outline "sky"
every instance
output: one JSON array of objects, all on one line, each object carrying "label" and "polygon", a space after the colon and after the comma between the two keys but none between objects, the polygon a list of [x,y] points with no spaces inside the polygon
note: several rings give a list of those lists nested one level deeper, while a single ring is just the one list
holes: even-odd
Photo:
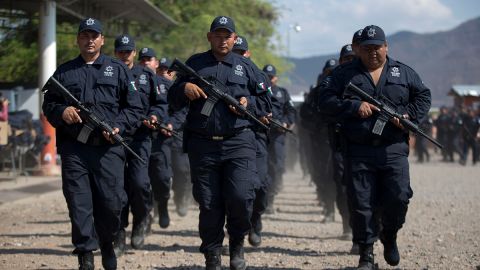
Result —
[{"label": "sky", "polygon": [[[428,33],[449,30],[470,19],[480,17],[480,0],[270,0],[281,12],[277,28],[283,48],[281,52],[282,55],[300,58],[311,56],[338,53],[342,46],[351,42],[352,35],[355,31],[368,25],[374,24],[382,27],[387,36],[403,30],[419,33]],[[298,33],[295,28],[297,25],[301,26]]]}]

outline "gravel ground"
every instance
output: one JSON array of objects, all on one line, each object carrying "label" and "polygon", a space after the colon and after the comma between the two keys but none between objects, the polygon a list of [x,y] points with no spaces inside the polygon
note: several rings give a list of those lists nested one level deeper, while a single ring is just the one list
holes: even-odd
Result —
[{"label": "gravel ground", "polygon": [[[420,165],[411,162],[411,171],[414,196],[411,202],[406,224],[400,232],[398,240],[402,259],[397,269],[480,269],[480,166],[461,166],[457,164],[435,162]],[[301,172],[295,171],[285,174],[285,188],[276,201],[276,214],[265,217],[263,242],[261,247],[253,248],[247,245],[246,258],[250,269],[355,269],[358,258],[349,254],[351,242],[338,239],[343,229],[337,212],[335,223],[321,224],[320,210],[315,199],[314,188],[307,180],[301,179]],[[74,269],[78,266],[76,257],[71,255],[70,228],[66,204],[61,191],[57,191],[0,205],[0,269]],[[192,205],[187,216],[181,219],[174,212],[174,206],[170,205],[172,221],[170,228],[160,229],[158,225],[153,225],[153,233],[147,238],[144,250],[128,250],[126,255],[119,259],[119,269],[201,269],[204,261],[203,256],[197,251],[200,243],[197,230],[198,210]],[[375,245],[376,260],[380,269],[392,269],[383,260],[381,243]],[[95,260],[97,268],[102,264],[97,251]],[[228,258],[223,257],[223,265],[228,266]]]}]

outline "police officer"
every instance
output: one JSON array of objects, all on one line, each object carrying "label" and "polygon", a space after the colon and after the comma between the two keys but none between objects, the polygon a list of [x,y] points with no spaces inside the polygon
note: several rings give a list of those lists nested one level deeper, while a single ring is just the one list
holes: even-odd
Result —
[{"label": "police officer", "polygon": [[[251,245],[257,247],[261,245],[261,232],[263,228],[261,217],[267,208],[267,193],[270,183],[268,173],[268,154],[267,147],[268,135],[265,129],[258,126],[254,126],[253,129],[255,133],[256,143],[256,161],[258,180],[258,185],[255,189],[255,199],[253,205],[253,210],[251,220],[252,227],[249,233],[248,240]],[[233,52],[234,52],[250,60],[251,53],[248,47],[248,40],[243,36],[238,36],[233,47]],[[257,74],[260,80],[264,82],[267,88],[271,87],[269,83],[269,79],[267,75],[257,68],[255,68]],[[270,98],[267,98],[267,103],[259,106],[265,107],[270,112],[271,108]],[[264,123],[268,124],[268,117],[272,117],[270,113],[263,117]],[[253,66],[256,67],[256,65],[252,63]]]},{"label": "police officer", "polygon": [[[172,175],[171,160],[171,152],[170,147],[172,142],[171,138],[172,134],[164,129],[159,129],[153,136],[150,160],[149,163],[149,175],[152,187],[155,202],[157,203],[159,215],[159,224],[161,228],[167,228],[170,223],[170,218],[168,212],[168,201],[170,197],[171,179]],[[172,82],[158,75],[154,75],[158,86],[157,94],[165,101],[164,104],[165,118],[161,121],[171,130],[172,126],[168,114],[167,92]],[[154,72],[157,70],[159,63],[155,51],[151,48],[145,47],[140,50],[139,57],[140,64],[148,68]]]},{"label": "police officer", "polygon": [[451,118],[448,108],[445,106],[440,107],[440,112],[437,118],[434,122],[434,124],[437,130],[437,139],[441,144],[445,146],[441,151],[442,157],[442,161],[446,162],[449,161],[450,156],[453,162],[453,154],[451,144],[449,140],[449,129]]},{"label": "police officer", "polygon": [[[408,132],[405,132],[398,119],[392,119],[386,123],[379,117],[378,108],[358,98],[350,92],[344,92],[345,87],[350,81],[372,96],[393,103],[400,114],[418,124],[426,117],[431,104],[430,90],[424,85],[416,72],[406,65],[387,56],[388,47],[383,30],[379,26],[371,25],[363,29],[359,52],[359,58],[350,63],[339,67],[324,82],[326,88],[321,99],[320,109],[323,114],[343,120],[343,130],[346,139],[349,176],[347,187],[352,207],[353,241],[360,245],[360,257],[358,269],[374,269],[373,245],[379,235],[384,248],[384,258],[389,265],[398,265],[400,257],[396,241],[398,231],[404,223],[409,201],[413,193],[410,186],[408,156]],[[383,123],[385,124],[382,132],[378,132]],[[371,128],[377,125],[375,135]]]},{"label": "police officer", "polygon": [[[268,199],[266,213],[270,214],[274,214],[274,197],[279,193],[283,186],[283,175],[285,171],[285,132],[277,129],[271,129],[269,134],[268,157],[268,173],[271,183],[269,188],[267,197]],[[295,121],[296,111],[287,89],[277,86],[278,78],[276,73],[276,69],[272,64],[268,64],[263,67],[263,71],[268,75],[271,83],[271,98],[273,118],[279,121],[285,128],[292,128]]]},{"label": "police officer", "polygon": [[[182,217],[187,216],[188,208],[191,202],[191,192],[192,188],[189,163],[187,154],[183,152],[183,142],[181,138],[173,137],[170,148],[171,154],[172,182],[172,190],[174,194],[173,200],[175,204],[177,214]],[[184,124],[188,110],[187,106],[179,110],[175,110],[169,105],[169,118],[173,128],[179,135],[179,137],[183,137],[183,132]],[[168,58],[164,57],[159,59],[159,66],[157,69],[157,75],[163,78],[162,82],[164,82],[166,89],[169,89],[174,79],[176,72],[169,69],[171,62]]]},{"label": "police officer", "polygon": [[[151,69],[141,65],[134,65],[136,54],[135,43],[133,37],[124,34],[117,37],[114,44],[116,57],[127,65],[132,72],[142,103],[144,110],[144,114],[148,119],[138,122],[136,131],[128,145],[145,160],[149,160],[151,148],[151,131],[154,127],[151,124],[161,121],[165,118],[167,102],[166,104],[166,95],[162,96],[156,93],[158,92],[155,75]],[[128,220],[129,208],[131,208],[133,219],[131,242],[133,248],[138,249],[143,246],[145,237],[150,227],[152,219],[150,212],[152,207],[151,202],[152,195],[150,181],[148,174],[148,164],[140,161],[128,152],[125,170],[125,189],[127,193],[128,201],[122,212],[122,228],[117,235],[114,244],[115,251],[118,256],[124,254],[126,237],[125,229],[128,225]]]},{"label": "police officer", "polygon": [[[42,108],[49,122],[56,128],[57,148],[62,160],[62,178],[63,192],[67,202],[72,226],[72,241],[75,247],[73,253],[78,255],[80,269],[94,269],[93,252],[100,246],[102,257],[102,264],[105,269],[117,269],[117,262],[113,247],[113,238],[120,228],[120,217],[122,208],[126,201],[123,170],[125,159],[125,151],[121,145],[111,143],[110,134],[97,128],[91,132],[87,142],[83,144],[76,140],[79,131],[85,122],[81,112],[60,94],[51,89],[45,95]],[[139,120],[143,110],[132,74],[124,64],[101,53],[101,47],[105,44],[100,21],[89,17],[80,23],[77,36],[77,43],[80,53],[78,57],[63,64],[56,70],[53,76],[70,91],[78,99],[97,113],[100,119],[106,121],[114,128],[114,132],[124,135],[128,132],[133,132]]]},{"label": "police officer", "polygon": [[[202,242],[200,250],[205,256],[207,269],[221,269],[221,249],[224,236],[223,228],[226,215],[229,238],[230,260],[230,269],[246,269],[243,246],[244,238],[251,228],[250,224],[256,175],[255,156],[256,147],[254,134],[251,129],[252,123],[221,101],[216,102],[209,117],[200,113],[209,95],[186,75],[176,80],[169,94],[169,102],[175,109],[190,105],[184,132],[184,145],[189,156],[193,187],[193,195],[200,207],[199,224],[199,231]],[[209,51],[191,56],[185,63],[204,77],[213,76],[226,86],[226,92],[239,101],[241,105],[253,110],[259,108],[251,108],[256,99],[266,98],[265,87],[258,81],[250,64],[241,56],[231,52],[236,38],[234,21],[230,18],[225,16],[218,16],[212,21],[207,37],[211,47]]]}]

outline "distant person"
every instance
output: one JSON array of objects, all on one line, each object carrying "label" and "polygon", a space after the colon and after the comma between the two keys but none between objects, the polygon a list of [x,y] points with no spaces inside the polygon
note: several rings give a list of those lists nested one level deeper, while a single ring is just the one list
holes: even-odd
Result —
[{"label": "distant person", "polygon": [[8,122],[8,109],[9,103],[8,99],[4,98],[2,93],[0,91],[0,121],[3,121]]}]

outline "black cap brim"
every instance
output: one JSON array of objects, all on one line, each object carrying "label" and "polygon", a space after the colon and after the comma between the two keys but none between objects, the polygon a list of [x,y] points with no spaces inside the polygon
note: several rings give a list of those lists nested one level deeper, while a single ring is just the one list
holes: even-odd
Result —
[{"label": "black cap brim", "polygon": [[120,46],[115,48],[115,51],[131,51],[135,50],[135,48],[131,46],[127,46],[129,45],[125,46]]},{"label": "black cap brim", "polygon": [[101,31],[100,31],[96,28],[90,27],[86,27],[84,28],[77,33],[79,33],[87,31],[92,31],[98,33],[102,34],[101,33]]},{"label": "black cap brim", "polygon": [[219,29],[225,29],[231,33],[235,32],[234,30],[228,27],[220,26],[214,28],[209,32],[214,32]]},{"label": "black cap brim", "polygon": [[382,40],[365,40],[360,43],[360,46],[369,45],[381,45],[385,44],[386,41]]}]

